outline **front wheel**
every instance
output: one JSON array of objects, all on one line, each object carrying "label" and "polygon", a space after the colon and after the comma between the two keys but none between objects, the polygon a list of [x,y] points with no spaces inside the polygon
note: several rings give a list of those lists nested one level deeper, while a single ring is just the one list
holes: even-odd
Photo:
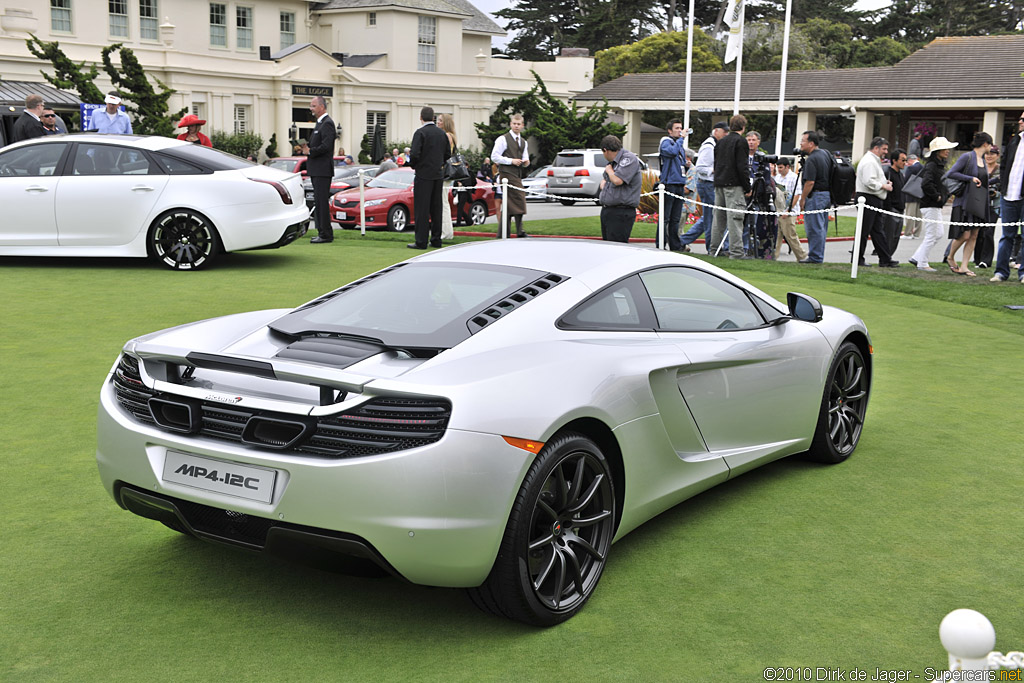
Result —
[{"label": "front wheel", "polygon": [[526,476],[512,509],[495,564],[484,584],[468,591],[474,603],[483,610],[534,625],[550,626],[563,622],[576,614],[593,594],[605,566],[615,529],[616,506],[613,483],[608,464],[599,447],[581,434],[567,433],[548,442],[538,455]]},{"label": "front wheel", "polygon": [[470,207],[469,213],[471,221],[471,224],[475,226],[484,224],[488,216],[487,205],[482,201],[475,201]]},{"label": "front wheel", "polygon": [[220,246],[216,230],[207,218],[193,211],[185,209],[175,209],[162,214],[155,222],[151,230],[147,246],[150,254],[169,268],[179,270],[195,270],[209,266],[216,259]]},{"label": "front wheel", "polygon": [[870,373],[860,348],[851,342],[845,342],[839,349],[829,370],[820,409],[816,430],[811,447],[807,454],[810,459],[826,463],[839,463],[848,458],[854,451],[861,435],[866,412],[870,386]]},{"label": "front wheel", "polygon": [[387,224],[389,228],[395,231],[400,232],[404,230],[408,227],[409,217],[408,211],[403,205],[394,205],[389,211],[387,217]]}]

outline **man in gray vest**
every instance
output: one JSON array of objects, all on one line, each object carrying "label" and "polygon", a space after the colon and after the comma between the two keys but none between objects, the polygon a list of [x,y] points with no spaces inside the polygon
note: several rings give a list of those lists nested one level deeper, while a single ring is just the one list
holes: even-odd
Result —
[{"label": "man in gray vest", "polygon": [[525,174],[525,169],[530,165],[526,141],[521,134],[524,127],[524,120],[522,114],[513,114],[510,119],[510,131],[496,139],[490,156],[498,168],[498,177],[496,181],[499,185],[504,177],[508,182],[507,195],[503,199],[508,208],[507,212],[510,218],[516,219],[516,237],[528,237],[522,227],[523,216],[526,212],[526,196],[523,190],[522,178]]},{"label": "man in gray vest", "polygon": [[619,138],[613,135],[607,135],[601,140],[601,147],[604,158],[608,163],[605,168],[601,184],[599,197],[602,207],[600,216],[602,239],[606,241],[628,242],[636,217],[636,210],[640,201],[642,174],[638,157],[633,153],[624,149]]}]

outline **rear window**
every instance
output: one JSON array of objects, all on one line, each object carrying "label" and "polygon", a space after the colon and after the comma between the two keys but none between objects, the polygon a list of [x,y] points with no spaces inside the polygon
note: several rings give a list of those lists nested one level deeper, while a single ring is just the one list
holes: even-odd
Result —
[{"label": "rear window", "polygon": [[181,160],[209,171],[232,170],[247,168],[257,165],[256,164],[227,153],[200,145],[189,145],[161,150],[161,154],[172,158]]},{"label": "rear window", "polygon": [[470,336],[467,322],[469,318],[513,292],[537,280],[543,273],[533,270],[484,264],[438,263],[412,263],[387,272],[316,304],[302,308],[274,322],[271,328],[289,335],[300,336],[318,333],[337,334],[378,340],[389,346],[401,348],[449,348]]},{"label": "rear window", "polygon": [[558,167],[576,167],[583,166],[585,157],[582,153],[561,153],[556,156],[553,166]]}]

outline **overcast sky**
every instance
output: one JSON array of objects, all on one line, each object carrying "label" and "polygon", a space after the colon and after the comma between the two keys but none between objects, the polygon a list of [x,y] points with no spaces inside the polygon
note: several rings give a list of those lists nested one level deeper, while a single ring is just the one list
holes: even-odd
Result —
[{"label": "overcast sky", "polygon": [[[504,27],[505,20],[493,16],[493,12],[512,6],[512,0],[470,0],[477,8],[488,14],[493,21],[500,27]],[[859,10],[874,10],[892,4],[892,0],[859,0],[854,7]],[[499,38],[495,37],[492,42],[493,46],[503,48],[507,42],[507,38]],[[681,11],[685,12],[688,5],[688,0],[679,0],[676,5],[681,7]]]}]

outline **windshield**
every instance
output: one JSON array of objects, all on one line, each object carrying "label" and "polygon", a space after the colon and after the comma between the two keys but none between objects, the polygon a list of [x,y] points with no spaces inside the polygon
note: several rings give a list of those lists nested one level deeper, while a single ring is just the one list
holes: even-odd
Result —
[{"label": "windshield", "polygon": [[399,188],[406,188],[412,186],[414,179],[414,173],[407,171],[391,170],[377,176],[365,185],[372,187],[390,188],[394,189]]},{"label": "windshield", "polygon": [[442,263],[410,263],[378,276],[315,305],[302,308],[274,322],[272,329],[297,337],[319,332],[370,338],[396,348],[449,348],[469,337],[468,319],[509,294],[537,280],[544,273],[527,269],[480,264]]}]

